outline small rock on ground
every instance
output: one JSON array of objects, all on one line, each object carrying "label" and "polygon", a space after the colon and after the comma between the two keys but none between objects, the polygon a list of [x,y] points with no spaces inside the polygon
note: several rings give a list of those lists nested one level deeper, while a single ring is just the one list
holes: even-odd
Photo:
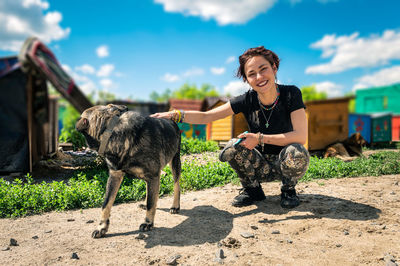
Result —
[{"label": "small rock on ground", "polygon": [[247,238],[254,238],[254,234],[252,233],[246,232],[242,232],[240,233],[242,237]]},{"label": "small rock on ground", "polygon": [[182,256],[180,255],[174,255],[176,256],[172,256],[167,259],[166,262],[167,265],[175,265],[177,264],[177,260]]},{"label": "small rock on ground", "polygon": [[18,246],[20,245],[16,242],[18,241],[12,238],[10,240],[10,244],[8,245],[13,246]]}]

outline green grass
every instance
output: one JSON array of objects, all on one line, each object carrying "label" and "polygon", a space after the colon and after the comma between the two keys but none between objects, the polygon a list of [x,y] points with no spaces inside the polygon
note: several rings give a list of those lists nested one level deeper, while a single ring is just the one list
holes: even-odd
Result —
[{"label": "green grass", "polygon": [[[89,169],[78,174],[72,178],[67,182],[57,181],[49,183],[43,182],[35,185],[33,178],[28,175],[25,181],[18,179],[11,183],[0,178],[0,218],[11,217],[17,217],[41,213],[54,210],[59,211],[82,208],[100,207],[102,203],[108,176],[107,168],[95,171]],[[193,163],[184,163],[182,166],[182,172],[180,182],[181,188],[183,192],[187,190],[198,190],[223,185],[233,181],[237,178],[236,174],[228,164],[219,162],[213,163],[210,162],[205,165],[197,165]],[[146,186],[144,180],[125,178],[122,183],[115,202],[118,203],[141,200],[145,198]],[[161,178],[160,195],[169,194],[173,192],[173,177],[168,166],[163,170],[167,173]]]},{"label": "green grass", "polygon": [[345,162],[336,158],[331,158],[323,159],[315,157],[311,157],[309,169],[306,174],[301,180],[308,181],[314,179],[322,179],[346,177],[367,176],[375,176],[393,174],[400,174],[400,152],[390,151],[383,151],[370,155],[368,158],[364,157],[360,157],[350,162]]},{"label": "green grass", "polygon": [[[72,209],[99,207],[102,203],[108,176],[107,168],[88,168],[77,174],[67,182],[57,182],[36,184],[29,174],[24,181],[18,179],[11,183],[0,178],[0,218],[15,217],[42,213],[55,210],[60,211]],[[400,174],[400,152],[387,151],[374,154],[366,158],[362,157],[350,162],[344,162],[338,159],[320,159],[312,156],[308,171],[301,181],[309,181],[315,179],[321,179],[363,176],[376,176],[390,174]],[[200,190],[226,184],[231,182],[238,183],[237,175],[227,163],[209,160],[204,164],[200,164],[193,161],[183,163],[180,184],[183,191]],[[116,197],[116,203],[135,201],[145,198],[146,183],[141,180],[125,178]],[[160,184],[160,195],[170,194],[173,190],[173,179],[170,168],[166,167]],[[321,181],[321,185],[325,184]]]},{"label": "green grass", "polygon": [[219,151],[219,147],[216,141],[205,141],[195,138],[190,138],[182,137],[181,144],[181,155],[190,154],[197,154],[205,152],[214,152]]}]

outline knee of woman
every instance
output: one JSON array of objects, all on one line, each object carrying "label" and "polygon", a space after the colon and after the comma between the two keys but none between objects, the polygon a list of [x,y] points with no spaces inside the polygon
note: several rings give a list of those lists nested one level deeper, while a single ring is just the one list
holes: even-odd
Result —
[{"label": "knee of woman", "polygon": [[287,175],[287,174],[291,175],[295,174],[304,175],[308,168],[310,157],[309,153],[303,145],[296,143],[285,146],[279,155],[279,159],[281,167],[282,173]]},{"label": "knee of woman", "polygon": [[234,147],[234,143],[238,140],[234,138],[235,139],[232,139],[228,142],[220,153],[219,156],[219,160],[223,162],[228,162],[233,159],[236,153],[236,148]]}]

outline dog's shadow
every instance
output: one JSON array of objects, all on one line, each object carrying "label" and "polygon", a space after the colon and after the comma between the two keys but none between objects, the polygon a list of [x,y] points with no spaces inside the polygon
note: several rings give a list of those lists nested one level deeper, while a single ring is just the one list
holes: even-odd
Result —
[{"label": "dog's shadow", "polygon": [[[233,222],[235,218],[242,217],[258,213],[272,214],[277,215],[286,215],[281,219],[266,219],[255,221],[249,220],[249,225],[255,225],[258,223],[276,223],[287,220],[292,220],[322,218],[354,220],[370,220],[379,218],[380,210],[372,206],[343,199],[323,195],[313,194],[300,194],[301,205],[293,210],[297,213],[292,216],[287,216],[292,211],[280,207],[279,202],[280,196],[267,196],[267,199],[256,204],[257,208],[252,210],[242,212],[237,214],[233,214],[227,211],[221,210],[209,205],[198,206],[192,209],[182,209],[180,215],[187,216],[187,219],[178,225],[172,228],[160,227],[160,224],[151,231],[147,232],[148,237],[143,240],[146,241],[146,248],[150,248],[158,245],[177,246],[199,245],[206,243],[215,243],[226,238],[233,229]],[[139,234],[138,230],[132,232],[116,234],[108,234],[107,237],[119,235],[124,235]],[[157,209],[161,211],[169,212],[169,209]],[[305,214],[299,216],[298,212],[304,212]]]}]

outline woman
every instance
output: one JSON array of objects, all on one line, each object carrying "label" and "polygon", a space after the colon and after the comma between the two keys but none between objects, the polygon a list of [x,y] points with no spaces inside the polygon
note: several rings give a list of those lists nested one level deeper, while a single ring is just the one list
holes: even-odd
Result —
[{"label": "woman", "polygon": [[279,85],[275,82],[280,60],[277,55],[273,52],[261,46],[246,50],[239,58],[239,67],[236,75],[249,84],[253,88],[242,95],[233,98],[225,104],[208,112],[192,111],[182,111],[174,110],[170,112],[153,114],[152,117],[173,119],[178,122],[184,122],[194,124],[205,124],[238,113],[243,113],[249,126],[249,133],[245,132],[237,137],[243,140],[238,143],[238,139],[231,139],[219,155],[220,161],[227,161],[237,173],[243,187],[239,195],[234,198],[232,205],[238,207],[251,205],[256,201],[265,200],[265,195],[259,182],[282,180],[281,191],[281,199],[280,203],[283,208],[293,208],[299,205],[299,199],[296,194],[295,187],[298,181],[305,173],[309,164],[309,153],[303,146],[307,139],[307,123],[305,109],[300,90],[296,86]]}]

